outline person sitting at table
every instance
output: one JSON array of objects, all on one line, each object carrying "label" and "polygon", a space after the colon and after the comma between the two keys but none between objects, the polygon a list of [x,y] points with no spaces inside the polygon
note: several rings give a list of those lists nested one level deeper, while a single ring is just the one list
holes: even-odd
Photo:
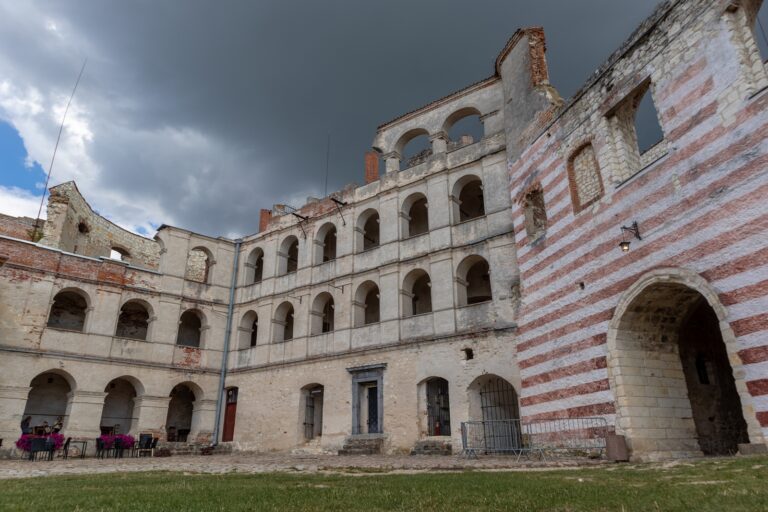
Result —
[{"label": "person sitting at table", "polygon": [[53,433],[58,433],[62,430],[63,426],[62,416],[59,416],[54,424],[53,423],[52,429]]},{"label": "person sitting at table", "polygon": [[32,433],[31,422],[31,416],[27,416],[22,420],[21,425],[21,430],[23,435],[31,434]]},{"label": "person sitting at table", "polygon": [[44,435],[48,435],[52,433],[52,430],[50,426],[47,421],[44,421],[42,425],[42,428]]}]

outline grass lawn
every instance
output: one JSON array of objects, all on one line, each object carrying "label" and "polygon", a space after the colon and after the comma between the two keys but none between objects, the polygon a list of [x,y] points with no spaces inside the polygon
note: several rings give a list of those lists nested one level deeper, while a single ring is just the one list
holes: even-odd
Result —
[{"label": "grass lawn", "polygon": [[157,511],[350,510],[434,510],[438,511],[467,510],[581,511],[587,510],[636,511],[711,511],[768,510],[768,457],[711,460],[665,467],[659,465],[607,466],[591,469],[536,472],[463,472],[451,473],[323,475],[277,474],[247,475],[234,473],[223,475],[186,474],[168,472],[46,477],[0,481],[0,511]]}]

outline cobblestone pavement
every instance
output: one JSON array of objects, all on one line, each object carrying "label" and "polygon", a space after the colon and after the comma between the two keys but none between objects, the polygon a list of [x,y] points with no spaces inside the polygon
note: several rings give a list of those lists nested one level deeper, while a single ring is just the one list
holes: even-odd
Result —
[{"label": "cobblestone pavement", "polygon": [[545,461],[523,460],[516,462],[514,457],[483,457],[476,459],[468,459],[456,456],[362,456],[271,454],[235,454],[231,455],[196,456],[175,456],[164,458],[147,458],[101,459],[92,458],[46,461],[0,460],[0,479],[33,477],[37,476],[157,471],[171,471],[212,474],[234,473],[249,474],[273,472],[358,474],[469,470],[504,471],[573,468],[605,464],[605,461],[577,460],[551,460]]}]

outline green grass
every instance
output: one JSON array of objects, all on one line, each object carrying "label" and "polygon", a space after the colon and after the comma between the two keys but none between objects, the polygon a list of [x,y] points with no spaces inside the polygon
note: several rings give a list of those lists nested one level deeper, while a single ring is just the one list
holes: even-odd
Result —
[{"label": "green grass", "polygon": [[231,474],[221,475],[189,474],[166,472],[47,477],[0,481],[0,511],[166,511],[330,510],[434,510],[438,511],[469,510],[581,511],[586,510],[635,511],[711,511],[768,510],[768,457],[711,460],[666,468],[660,465],[606,466],[591,469],[536,472],[471,472],[376,475]]}]

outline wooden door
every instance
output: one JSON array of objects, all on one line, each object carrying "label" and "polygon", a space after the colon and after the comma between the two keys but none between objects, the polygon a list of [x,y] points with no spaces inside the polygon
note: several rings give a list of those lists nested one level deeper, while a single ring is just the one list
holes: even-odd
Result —
[{"label": "wooden door", "polygon": [[225,411],[224,426],[222,436],[222,442],[228,442],[233,441],[236,415],[238,388],[227,388],[227,397]]}]

